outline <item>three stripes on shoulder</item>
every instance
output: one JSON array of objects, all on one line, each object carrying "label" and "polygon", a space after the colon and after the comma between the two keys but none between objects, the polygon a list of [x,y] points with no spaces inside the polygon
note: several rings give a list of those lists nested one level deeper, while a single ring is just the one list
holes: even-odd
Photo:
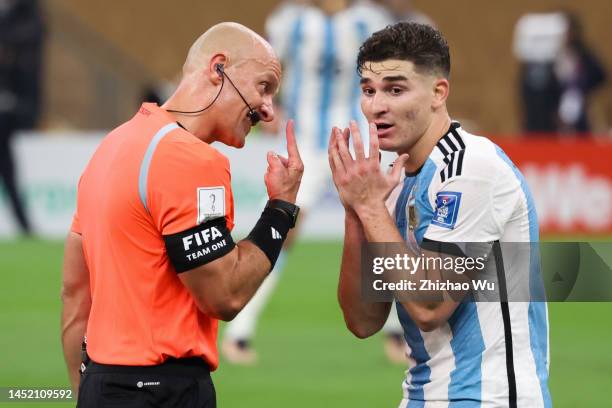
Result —
[{"label": "three stripes on shoulder", "polygon": [[444,136],[437,144],[438,149],[441,151],[444,157],[443,161],[447,166],[441,170],[439,174],[442,182],[452,177],[461,175],[465,150],[465,144],[454,128],[449,133]]}]

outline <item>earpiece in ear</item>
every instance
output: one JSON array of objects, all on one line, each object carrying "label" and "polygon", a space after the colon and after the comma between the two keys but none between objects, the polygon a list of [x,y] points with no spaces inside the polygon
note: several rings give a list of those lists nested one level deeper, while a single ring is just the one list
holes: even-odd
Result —
[{"label": "earpiece in ear", "polygon": [[217,63],[219,64],[215,64],[215,69],[217,73],[221,76],[223,75],[223,64]]}]

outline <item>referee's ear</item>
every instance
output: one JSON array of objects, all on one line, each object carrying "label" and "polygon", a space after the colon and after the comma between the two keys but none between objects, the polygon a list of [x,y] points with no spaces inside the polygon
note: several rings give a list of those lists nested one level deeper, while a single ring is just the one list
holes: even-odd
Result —
[{"label": "referee's ear", "polygon": [[450,89],[450,85],[449,80],[443,77],[439,77],[434,80],[433,85],[433,95],[432,108],[435,110],[445,105],[447,99],[449,95]]},{"label": "referee's ear", "polygon": [[221,70],[225,69],[225,67],[228,61],[228,57],[223,53],[217,53],[210,58],[208,66],[208,73],[210,80],[213,84],[218,85],[223,81],[223,75]]}]

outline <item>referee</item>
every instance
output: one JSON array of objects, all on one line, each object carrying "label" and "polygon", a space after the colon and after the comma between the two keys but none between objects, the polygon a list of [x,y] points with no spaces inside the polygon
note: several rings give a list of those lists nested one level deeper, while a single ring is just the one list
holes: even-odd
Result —
[{"label": "referee", "polygon": [[218,320],[230,320],[243,308],[272,269],[289,230],[295,225],[299,208],[294,205],[303,170],[291,122],[287,128],[288,159],[269,152],[265,182],[270,200],[249,236],[236,244],[231,237],[234,214],[229,161],[209,144],[216,141],[241,148],[249,131],[260,120],[274,120],[272,101],[280,80],[281,67],[269,44],[252,30],[235,23],[221,23],[209,29],[192,45],[183,68],[183,77],[177,89],[163,106],[145,103],[131,119],[106,135],[79,180],[76,214],[65,244],[62,296],[62,338],[64,354],[73,388],[78,390],[78,407],[115,406],[144,407],[216,407],[216,397],[210,374],[219,365],[216,345]]}]

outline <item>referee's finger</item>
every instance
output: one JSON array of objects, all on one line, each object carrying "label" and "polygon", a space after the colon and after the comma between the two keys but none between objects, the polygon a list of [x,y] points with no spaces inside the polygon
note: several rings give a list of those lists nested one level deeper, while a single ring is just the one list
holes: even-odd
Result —
[{"label": "referee's finger", "polygon": [[270,169],[282,168],[283,166],[278,156],[275,152],[269,151],[268,150],[267,157],[267,161]]},{"label": "referee's finger", "polygon": [[286,136],[288,157],[289,161],[293,161],[297,159],[301,159],[300,156],[295,136],[294,121],[290,119],[287,123],[286,128]]},{"label": "referee's finger", "polygon": [[288,158],[286,158],[280,155],[277,155],[278,158],[283,165],[284,167],[288,167],[289,163],[289,162]]}]

